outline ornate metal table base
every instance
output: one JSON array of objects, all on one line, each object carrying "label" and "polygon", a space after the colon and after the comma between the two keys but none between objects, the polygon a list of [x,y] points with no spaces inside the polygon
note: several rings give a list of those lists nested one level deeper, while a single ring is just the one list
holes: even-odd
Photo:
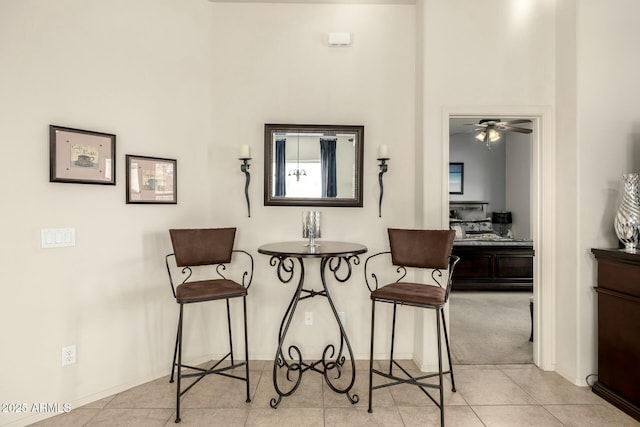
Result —
[{"label": "ornate metal table base", "polygon": [[[273,369],[273,384],[278,396],[271,399],[270,404],[271,408],[277,408],[283,398],[292,395],[298,388],[301,382],[303,374],[308,371],[314,371],[323,375],[325,382],[330,389],[337,393],[345,394],[351,403],[355,405],[359,400],[358,395],[350,393],[355,381],[356,370],[353,352],[339,315],[336,309],[328,289],[326,278],[328,270],[338,282],[346,282],[352,274],[352,264],[356,266],[360,262],[357,255],[323,255],[319,253],[314,256],[308,256],[297,254],[279,254],[275,255],[271,252],[258,250],[263,253],[272,254],[270,265],[276,267],[278,279],[283,283],[290,283],[296,275],[296,265],[300,270],[298,283],[295,293],[288,306],[281,323],[278,336],[278,346],[276,352]],[[304,362],[302,353],[299,347],[295,345],[290,345],[285,352],[285,340],[299,301],[319,296],[327,298],[339,330],[339,345],[329,344],[324,348],[321,359],[313,362]],[[320,273],[322,289],[318,291],[304,287],[305,275],[304,257],[320,257]],[[350,366],[350,377],[342,378],[343,373],[348,372],[345,368],[346,359],[344,351],[348,351]],[[362,247],[357,253],[364,253],[367,249]]]}]

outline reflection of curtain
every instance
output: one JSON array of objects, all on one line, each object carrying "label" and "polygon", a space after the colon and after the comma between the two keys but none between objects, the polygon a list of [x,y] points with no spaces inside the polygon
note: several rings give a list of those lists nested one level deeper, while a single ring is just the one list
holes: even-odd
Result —
[{"label": "reflection of curtain", "polygon": [[335,138],[330,139],[320,138],[321,152],[321,161],[322,183],[322,197],[337,197],[336,167],[336,145],[337,139]]},{"label": "reflection of curtain", "polygon": [[285,175],[286,161],[286,139],[276,140],[275,151],[275,182],[274,197],[284,197],[286,192],[286,179]]}]

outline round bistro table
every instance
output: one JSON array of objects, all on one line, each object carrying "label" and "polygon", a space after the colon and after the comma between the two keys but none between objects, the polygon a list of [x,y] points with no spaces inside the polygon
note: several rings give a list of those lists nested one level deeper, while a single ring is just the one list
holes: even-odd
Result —
[{"label": "round bistro table", "polygon": [[[290,283],[296,275],[295,271],[299,267],[298,283],[293,296],[285,312],[279,328],[278,342],[273,369],[273,384],[278,396],[271,399],[270,406],[275,409],[284,397],[292,395],[297,389],[304,373],[311,370],[322,374],[328,387],[335,392],[345,394],[352,404],[358,403],[359,397],[355,394],[349,394],[355,382],[356,369],[352,349],[338,313],[329,292],[327,285],[327,269],[338,282],[345,283],[352,276],[352,266],[360,263],[358,255],[368,252],[366,246],[356,243],[328,241],[317,241],[317,245],[309,246],[305,241],[267,243],[258,248],[259,253],[271,256],[270,265],[276,268],[277,276],[281,283]],[[340,341],[337,351],[333,343],[325,346],[320,360],[309,362],[303,361],[302,352],[298,346],[290,345],[286,353],[283,348],[285,339],[299,301],[319,296],[326,297],[339,329]],[[305,288],[305,258],[320,258],[320,274],[322,289],[318,291],[313,289]],[[351,366],[351,377],[340,381],[346,360],[345,348],[348,352]],[[342,386],[345,382],[349,382],[346,386]]]}]

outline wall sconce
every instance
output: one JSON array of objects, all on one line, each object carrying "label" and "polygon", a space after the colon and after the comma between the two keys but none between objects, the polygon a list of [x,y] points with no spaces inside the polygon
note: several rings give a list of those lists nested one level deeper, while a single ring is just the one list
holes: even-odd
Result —
[{"label": "wall sconce", "polygon": [[250,183],[250,179],[249,166],[250,168],[249,160],[251,160],[251,156],[250,149],[249,145],[244,144],[240,146],[239,159],[243,162],[240,166],[240,170],[244,173],[246,178],[245,187],[245,196],[247,204],[248,213],[248,217],[251,217],[250,210],[250,202],[248,192],[248,188]]},{"label": "wall sconce", "polygon": [[385,163],[390,159],[388,151],[388,147],[386,144],[378,145],[378,153],[377,160],[381,162],[378,165],[380,169],[379,176],[380,197],[379,198],[379,217],[381,217],[381,208],[383,196],[383,174],[388,171],[388,165]]}]

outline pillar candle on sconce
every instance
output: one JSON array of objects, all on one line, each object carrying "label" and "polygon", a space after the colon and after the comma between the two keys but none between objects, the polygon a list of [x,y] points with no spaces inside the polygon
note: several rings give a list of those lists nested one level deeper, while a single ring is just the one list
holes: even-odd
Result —
[{"label": "pillar candle on sconce", "polygon": [[389,152],[387,144],[382,144],[378,146],[377,155],[377,159],[380,163],[378,165],[380,169],[379,176],[380,198],[379,199],[379,217],[381,217],[381,209],[383,194],[383,174],[388,171],[388,166],[386,162],[390,159]]},{"label": "pillar candle on sconce", "polygon": [[241,144],[239,152],[239,158],[242,162],[240,167],[241,171],[245,174],[246,179],[245,184],[245,196],[247,204],[248,213],[248,217],[251,217],[250,212],[250,202],[248,193],[248,189],[250,181],[250,177],[249,168],[250,167],[249,160],[251,160],[251,151],[250,146],[246,144]]}]

